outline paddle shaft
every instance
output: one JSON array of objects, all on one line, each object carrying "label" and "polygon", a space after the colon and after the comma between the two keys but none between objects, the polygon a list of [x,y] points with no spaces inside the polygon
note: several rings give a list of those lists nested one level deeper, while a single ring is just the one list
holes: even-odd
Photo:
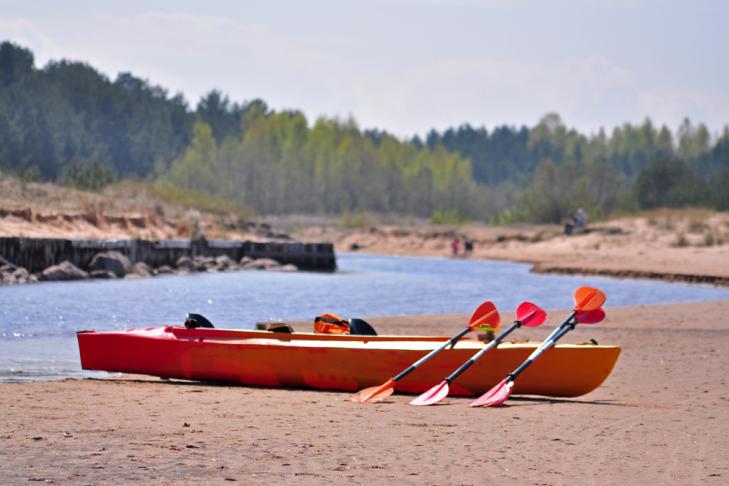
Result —
[{"label": "paddle shaft", "polygon": [[464,372],[476,361],[481,358],[484,354],[497,345],[507,336],[522,325],[522,323],[518,321],[514,321],[512,325],[495,338],[482,349],[472,356],[470,359],[465,362],[449,376],[445,378],[446,383],[450,383],[458,377]]},{"label": "paddle shaft", "polygon": [[513,381],[545,351],[551,347],[568,332],[572,330],[577,325],[577,321],[571,321],[560,326],[557,330],[557,332],[553,332],[547,340],[541,345],[513,372],[508,375],[505,382]]},{"label": "paddle shaft", "polygon": [[393,376],[393,381],[397,382],[419,367],[421,365],[437,354],[450,345],[452,345],[469,332],[471,331],[471,327],[466,327],[466,328],[451,338],[445,343],[439,347],[433,350],[414,363],[409,367],[394,377]]},{"label": "paddle shaft", "polygon": [[577,314],[577,310],[573,310],[569,316],[557,327],[552,331],[544,341],[545,343],[555,336],[560,332],[562,328],[570,324]]}]

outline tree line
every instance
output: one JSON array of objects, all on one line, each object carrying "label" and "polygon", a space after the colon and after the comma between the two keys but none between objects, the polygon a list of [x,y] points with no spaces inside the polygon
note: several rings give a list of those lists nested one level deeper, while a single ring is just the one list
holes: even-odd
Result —
[{"label": "tree line", "polygon": [[615,212],[657,207],[701,206],[729,210],[729,126],[720,134],[711,134],[706,126],[685,120],[675,133],[665,126],[657,127],[647,120],[639,126],[628,124],[588,136],[566,126],[557,114],[547,114],[533,127],[500,126],[490,130],[467,125],[404,140],[379,130],[361,130],[353,119],[320,118],[311,122],[299,111],[272,111],[261,99],[236,104],[218,90],[209,91],[192,109],[181,94],[170,95],[167,90],[125,72],[111,80],[87,64],[61,60],[37,69],[32,52],[7,41],[0,44],[0,169],[26,179],[49,180],[95,190],[123,177],[153,181],[162,194],[182,193],[220,199],[262,214],[388,212],[428,217],[449,223],[468,219],[495,222],[516,221],[561,222],[574,207],[584,207],[595,218]]}]

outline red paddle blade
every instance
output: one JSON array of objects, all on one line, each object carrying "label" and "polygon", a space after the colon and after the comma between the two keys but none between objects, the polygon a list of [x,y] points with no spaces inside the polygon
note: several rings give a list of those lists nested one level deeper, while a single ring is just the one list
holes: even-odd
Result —
[{"label": "red paddle blade", "polygon": [[411,405],[422,406],[435,404],[445,398],[449,392],[449,383],[444,379],[443,381],[417,397],[410,402]]},{"label": "red paddle blade", "polygon": [[606,302],[606,295],[598,289],[588,286],[584,286],[577,289],[574,294],[573,297],[575,305],[574,310],[580,312],[593,310],[601,307]]},{"label": "red paddle blade", "polygon": [[498,328],[500,324],[500,316],[494,304],[490,301],[486,301],[479,306],[474,312],[469,322],[468,327],[472,330],[479,327],[488,330],[494,330]]},{"label": "red paddle blade", "polygon": [[516,320],[522,323],[522,325],[530,327],[536,327],[542,324],[546,320],[547,313],[538,306],[530,302],[524,302],[519,305],[516,311]]},{"label": "red paddle blade", "polygon": [[351,401],[359,403],[374,403],[382,401],[391,395],[394,391],[395,380],[390,379],[381,385],[367,388],[361,390],[350,397]]},{"label": "red paddle blade", "polygon": [[582,312],[578,312],[575,316],[576,322],[583,324],[595,324],[600,322],[604,320],[606,316],[605,311],[601,308],[590,311]]},{"label": "red paddle blade", "polygon": [[510,396],[513,385],[513,381],[507,381],[505,379],[469,405],[472,407],[490,406],[498,406],[504,403],[508,398]]}]

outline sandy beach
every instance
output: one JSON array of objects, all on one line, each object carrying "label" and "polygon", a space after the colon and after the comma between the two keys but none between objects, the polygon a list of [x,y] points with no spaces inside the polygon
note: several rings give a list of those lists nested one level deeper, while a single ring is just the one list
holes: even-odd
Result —
[{"label": "sandy beach", "polygon": [[[5,484],[40,482],[85,484],[126,483],[158,484],[239,482],[244,484],[349,482],[359,484],[492,484],[501,483],[554,485],[563,484],[725,484],[729,473],[724,449],[729,443],[729,398],[726,376],[729,371],[729,330],[726,326],[727,302],[608,309],[605,324],[575,330],[565,342],[589,340],[620,344],[624,350],[611,377],[598,390],[578,399],[515,398],[499,409],[470,409],[466,398],[450,398],[437,406],[420,408],[407,405],[412,396],[396,395],[378,405],[351,404],[346,393],[223,386],[131,376],[99,380],[66,381],[0,385],[0,441],[0,476]],[[448,334],[460,327],[468,315],[370,319],[381,333]],[[550,330],[546,326],[528,334],[521,332],[516,338],[540,339]],[[565,311],[553,311],[548,324],[554,325]]]},{"label": "sandy beach", "polygon": [[[450,398],[437,406],[420,408],[407,405],[412,396],[394,395],[381,405],[352,404],[347,393],[226,386],[131,376],[0,385],[0,482],[4,484],[53,483],[87,484],[272,483],[319,484],[330,482],[364,484],[542,484],[725,484],[729,477],[729,464],[723,451],[729,444],[729,352],[728,301],[617,308],[608,306],[608,319],[598,326],[578,328],[563,342],[589,341],[620,345],[624,350],[610,378],[596,391],[573,400],[518,396],[499,409],[470,409],[466,398]],[[452,228],[422,226],[343,229],[325,225],[292,232],[294,238],[334,242],[338,251],[350,251],[354,243],[368,253],[448,257],[452,239],[475,241],[475,250],[467,258],[493,258],[534,263],[535,271],[581,273],[729,284],[729,216],[724,213],[658,212],[591,225],[591,232],[566,238],[557,226],[492,227],[473,225]],[[45,223],[5,215],[2,228],[11,233],[92,238],[107,230],[95,219],[51,218]],[[470,316],[464,315],[368,318],[381,334],[453,335]],[[543,328],[515,334],[514,339],[540,340],[568,312],[557,309]],[[117,237],[136,237],[134,226],[119,225]],[[311,330],[311,323],[301,323],[297,330]],[[514,316],[501,309],[504,323]]]}]

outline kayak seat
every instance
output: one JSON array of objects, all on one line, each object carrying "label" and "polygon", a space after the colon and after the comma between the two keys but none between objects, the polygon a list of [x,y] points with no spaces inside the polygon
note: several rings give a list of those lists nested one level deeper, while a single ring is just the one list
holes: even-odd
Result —
[{"label": "kayak seat", "polygon": [[374,329],[369,323],[362,319],[358,318],[350,318],[349,323],[349,328],[350,334],[355,335],[372,335],[376,337],[377,333]]},{"label": "kayak seat", "polygon": [[266,330],[271,332],[284,333],[292,334],[294,331],[292,327],[288,324],[281,322],[277,322],[269,324]]},{"label": "kayak seat", "polygon": [[199,328],[214,328],[213,324],[206,318],[200,314],[192,313],[188,313],[185,320],[184,325],[185,327],[190,329]]}]

